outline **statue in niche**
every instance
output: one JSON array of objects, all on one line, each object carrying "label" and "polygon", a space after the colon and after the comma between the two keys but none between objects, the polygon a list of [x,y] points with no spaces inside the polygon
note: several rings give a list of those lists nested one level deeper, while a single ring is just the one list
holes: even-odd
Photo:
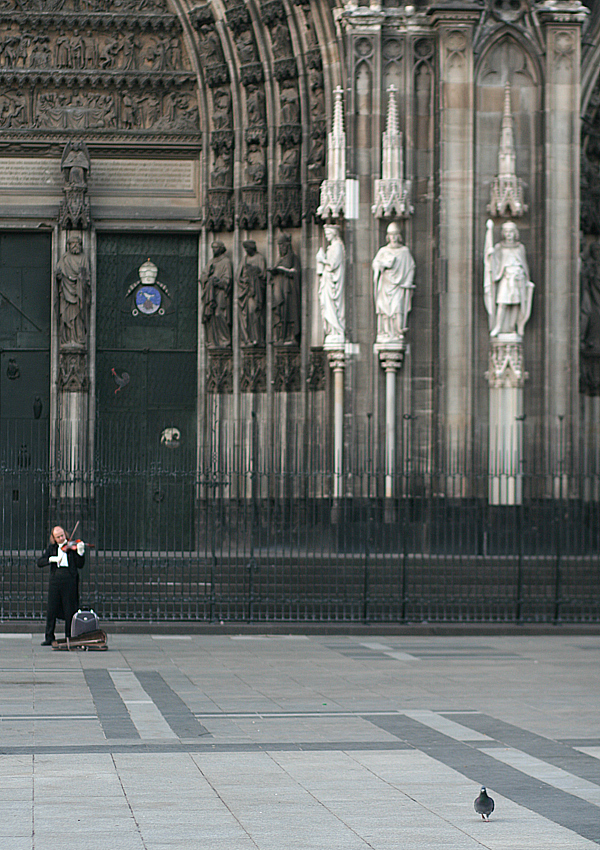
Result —
[{"label": "statue in niche", "polygon": [[220,40],[212,24],[203,24],[200,29],[201,33],[203,51],[205,62],[207,66],[221,63],[223,61],[222,57]]},{"label": "statue in niche", "polygon": [[288,23],[278,19],[271,30],[271,40],[273,57],[282,58],[292,56],[292,51]]},{"label": "statue in niche", "polygon": [[282,149],[281,160],[278,171],[281,182],[288,183],[295,183],[298,179],[298,172],[300,155],[299,150],[295,147],[291,147]]},{"label": "statue in niche", "polygon": [[415,262],[408,248],[403,244],[399,225],[395,222],[391,222],[387,229],[386,238],[387,244],[379,249],[372,263],[375,307],[377,319],[377,332],[376,343],[390,343],[403,341],[408,322],[408,315],[411,309],[414,286]]},{"label": "statue in niche", "polygon": [[226,247],[221,241],[214,241],[212,245],[213,257],[202,272],[200,279],[202,308],[202,321],[205,327],[206,343],[209,348],[227,348],[231,346],[231,307],[233,276],[232,264],[226,253]]},{"label": "statue in niche", "polygon": [[243,247],[246,253],[239,275],[238,281],[239,293],[238,297],[240,321],[240,337],[242,345],[255,346],[264,345],[265,330],[264,323],[265,310],[266,266],[265,258],[258,251],[254,240],[243,241]]},{"label": "statue in niche", "polygon": [[73,233],[67,238],[67,251],[57,263],[57,274],[59,293],[60,325],[59,337],[61,345],[82,347],[86,344],[87,328],[87,318],[90,299],[90,275],[88,263],[83,250],[82,238],[79,234]]},{"label": "statue in niche", "polygon": [[79,140],[67,142],[61,160],[61,168],[65,182],[63,189],[64,197],[59,210],[59,225],[64,228],[87,229],[90,222],[89,201],[87,197],[88,186],[87,182],[91,167],[89,152],[84,142]]},{"label": "statue in niche", "polygon": [[82,187],[87,186],[87,180],[91,166],[89,153],[86,144],[80,140],[75,140],[67,142],[61,160],[61,169],[64,177],[65,183],[73,186]]},{"label": "statue in niche", "polygon": [[489,316],[490,336],[495,337],[506,334],[523,336],[524,328],[531,314],[534,285],[531,281],[524,246],[520,243],[518,227],[511,220],[502,224],[502,241],[493,245],[493,222],[488,219],[484,253],[484,302]]},{"label": "statue in niche", "polygon": [[316,256],[317,273],[319,280],[319,299],[325,334],[324,346],[340,344],[345,343],[345,304],[344,295],[345,273],[345,247],[341,237],[340,228],[335,225],[324,225],[325,240],[329,243],[325,252],[321,246]]},{"label": "statue in niche", "polygon": [[241,64],[248,64],[254,62],[256,58],[253,35],[251,30],[243,30],[235,39]]},{"label": "statue in niche", "polygon": [[252,142],[247,144],[246,159],[246,176],[247,184],[251,186],[253,185],[260,186],[265,184],[267,173],[265,161],[265,157],[263,149],[258,142]]},{"label": "statue in niche", "polygon": [[281,124],[294,125],[299,123],[300,117],[299,95],[295,82],[287,81],[282,84],[280,91],[280,102]]},{"label": "statue in niche", "polygon": [[246,87],[246,95],[248,123],[251,127],[264,122],[265,116],[265,97],[262,88],[256,84],[252,84]]},{"label": "statue in niche", "polygon": [[272,288],[273,332],[273,339],[276,343],[288,345],[299,345],[301,329],[301,306],[300,301],[301,267],[300,260],[293,250],[290,235],[283,234],[278,238],[279,255],[276,265],[269,269],[270,281]]},{"label": "statue in niche", "polygon": [[224,88],[214,90],[213,99],[214,108],[213,113],[213,125],[214,129],[226,129],[230,128],[232,123],[231,114],[231,98],[229,90]]},{"label": "statue in niche", "polygon": [[231,181],[231,164],[230,155],[226,152],[222,151],[215,159],[211,173],[211,187],[226,187],[230,185]]}]

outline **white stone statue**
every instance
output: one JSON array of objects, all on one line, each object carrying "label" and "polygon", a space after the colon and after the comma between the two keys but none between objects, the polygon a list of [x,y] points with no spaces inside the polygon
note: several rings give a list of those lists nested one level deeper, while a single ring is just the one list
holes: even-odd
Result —
[{"label": "white stone statue", "polygon": [[411,309],[414,286],[415,262],[408,248],[402,244],[400,228],[395,221],[388,226],[386,236],[387,244],[378,251],[372,263],[375,307],[377,318],[377,333],[376,344],[382,344],[403,342],[405,333],[407,329],[408,315]]},{"label": "white stone statue", "polygon": [[517,226],[511,221],[504,222],[501,229],[502,235],[502,242],[493,244],[493,222],[488,219],[484,255],[484,301],[489,317],[490,337],[509,334],[523,336],[524,328],[531,314],[534,285],[531,281],[524,246],[519,241],[519,232]]},{"label": "white stone statue", "polygon": [[341,237],[339,227],[334,225],[324,225],[324,236],[329,243],[326,252],[321,247],[316,255],[317,269],[317,274],[319,278],[319,299],[325,331],[324,347],[330,347],[345,344],[345,310],[344,293],[345,271],[345,247]]}]

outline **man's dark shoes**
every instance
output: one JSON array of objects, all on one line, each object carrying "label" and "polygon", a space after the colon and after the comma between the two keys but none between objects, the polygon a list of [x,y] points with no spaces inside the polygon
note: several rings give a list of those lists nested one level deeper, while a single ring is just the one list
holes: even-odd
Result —
[{"label": "man's dark shoes", "polygon": [[40,644],[43,646],[51,646],[53,641],[51,640],[46,639]]}]

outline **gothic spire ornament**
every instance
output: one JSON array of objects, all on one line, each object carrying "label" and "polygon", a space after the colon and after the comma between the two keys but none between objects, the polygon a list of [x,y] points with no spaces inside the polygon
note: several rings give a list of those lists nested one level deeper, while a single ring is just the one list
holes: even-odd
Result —
[{"label": "gothic spire ornament", "polygon": [[523,190],[522,181],[516,176],[516,157],[513,128],[513,119],[511,109],[511,93],[510,84],[508,80],[505,85],[504,108],[502,122],[500,144],[498,157],[499,169],[498,175],[491,184],[491,198],[488,209],[493,217],[520,217],[528,210],[523,201]]},{"label": "gothic spire ornament", "polygon": [[332,132],[328,134],[328,178],[322,182],[321,187],[320,204],[316,213],[322,220],[329,220],[338,218],[344,214],[346,203],[346,135],[344,129],[343,104],[343,89],[339,86],[335,89],[334,111]]},{"label": "gothic spire ornament", "polygon": [[402,145],[403,136],[399,128],[399,122],[396,98],[396,87],[391,85],[387,90],[389,95],[386,128],[382,138],[382,179],[374,180],[374,189],[375,203],[372,207],[372,214],[378,218],[388,218],[395,217],[406,218],[413,212],[409,200],[411,182],[404,179],[404,167]]}]

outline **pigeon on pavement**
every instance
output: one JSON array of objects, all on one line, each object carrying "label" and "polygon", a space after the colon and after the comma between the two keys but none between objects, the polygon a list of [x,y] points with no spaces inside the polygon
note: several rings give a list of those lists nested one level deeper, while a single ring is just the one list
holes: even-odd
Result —
[{"label": "pigeon on pavement", "polygon": [[481,814],[482,820],[489,821],[489,816],[494,810],[495,806],[494,801],[487,793],[486,788],[482,786],[479,794],[474,803],[474,808],[477,814]]}]

